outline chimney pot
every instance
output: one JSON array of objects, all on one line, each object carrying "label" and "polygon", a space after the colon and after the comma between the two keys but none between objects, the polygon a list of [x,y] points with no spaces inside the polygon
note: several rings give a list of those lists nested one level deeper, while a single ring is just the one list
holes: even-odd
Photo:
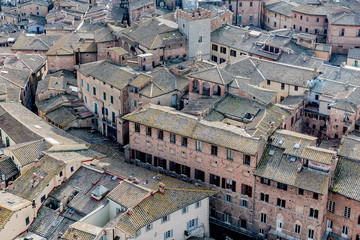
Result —
[{"label": "chimney pot", "polygon": [[14,186],[13,181],[9,181],[8,184],[8,189],[11,190],[15,187]]},{"label": "chimney pot", "polygon": [[165,184],[161,183],[159,183],[159,191],[161,194],[165,194]]}]

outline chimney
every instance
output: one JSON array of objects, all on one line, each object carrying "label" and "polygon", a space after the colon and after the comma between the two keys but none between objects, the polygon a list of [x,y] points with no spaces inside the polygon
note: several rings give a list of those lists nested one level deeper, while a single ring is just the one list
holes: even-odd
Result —
[{"label": "chimney", "polygon": [[127,212],[128,215],[132,215],[133,213],[133,209],[131,208],[129,208]]},{"label": "chimney", "polygon": [[40,164],[39,165],[39,160],[37,159],[35,159],[33,163],[33,166],[36,168],[38,168]]},{"label": "chimney", "polygon": [[159,187],[158,191],[162,194],[164,195],[165,193],[165,185],[163,183],[159,183]]},{"label": "chimney", "polygon": [[9,190],[13,190],[14,186],[13,181],[9,181],[8,184],[8,188]]}]

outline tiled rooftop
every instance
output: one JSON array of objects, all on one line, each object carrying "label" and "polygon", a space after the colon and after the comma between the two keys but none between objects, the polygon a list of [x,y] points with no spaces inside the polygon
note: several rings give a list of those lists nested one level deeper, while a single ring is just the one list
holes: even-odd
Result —
[{"label": "tiled rooftop", "polygon": [[328,182],[330,178],[330,175],[319,171],[313,170],[309,168],[303,168],[301,172],[297,172],[298,166],[301,162],[298,160],[292,161],[290,156],[284,155],[285,151],[282,149],[276,147],[268,146],[265,150],[259,164],[256,169],[255,174],[257,176],[263,177],[274,181],[298,188],[321,194],[325,194],[327,190],[328,186]]},{"label": "tiled rooftop", "polygon": [[214,144],[239,151],[251,155],[256,155],[257,151],[261,144],[261,140],[253,138],[242,129],[234,126],[230,126],[224,123],[216,123],[203,120],[199,121],[196,117],[183,113],[172,108],[150,104],[148,104],[141,109],[122,117],[127,120],[170,132],[202,141]]},{"label": "tiled rooftop", "polygon": [[25,166],[31,163],[40,157],[42,151],[46,149],[44,140],[38,140],[36,141],[19,144],[9,147],[9,149],[14,155],[19,162],[20,162],[21,166]]},{"label": "tiled rooftop", "polygon": [[158,192],[151,196],[145,199],[141,202],[133,209],[133,213],[129,215],[125,212],[120,215],[117,221],[114,226],[126,232],[132,236],[135,236],[136,231],[141,228],[152,222],[181,209],[196,202],[216,194],[216,192],[208,190],[195,190],[175,189],[167,188],[164,195]]},{"label": "tiled rooftop", "polygon": [[143,199],[150,194],[150,190],[144,188],[124,180],[108,194],[108,198],[127,208],[131,208],[135,206],[137,204]]},{"label": "tiled rooftop", "polygon": [[335,172],[333,183],[330,189],[333,192],[344,196],[353,200],[360,201],[360,162],[356,160],[352,160],[345,157],[340,157],[337,163],[337,166]]},{"label": "tiled rooftop", "polygon": [[[8,191],[11,193],[18,196],[31,201],[38,196],[47,185],[50,181],[64,169],[65,165],[61,165],[58,160],[52,158],[45,155],[40,161],[40,166],[36,168],[33,166],[14,181],[14,186],[13,190]],[[36,177],[35,179],[33,173],[36,173]],[[34,182],[34,186],[30,185]],[[43,178],[41,181],[41,176]]]},{"label": "tiled rooftop", "polygon": [[301,157],[312,161],[318,162],[323,164],[330,165],[332,164],[331,160],[336,156],[336,152],[334,151],[329,150],[317,147],[312,146],[308,146],[306,147],[305,147],[302,154],[301,153]]}]

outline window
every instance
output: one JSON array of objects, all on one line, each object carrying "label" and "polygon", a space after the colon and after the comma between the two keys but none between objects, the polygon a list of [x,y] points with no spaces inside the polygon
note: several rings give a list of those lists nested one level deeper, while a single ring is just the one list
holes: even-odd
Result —
[{"label": "window", "polygon": [[89,91],[89,84],[87,82],[87,91]]},{"label": "window", "polygon": [[146,228],[146,232],[147,232],[153,229],[153,227],[152,223],[151,223],[147,225]]},{"label": "window", "polygon": [[194,219],[193,219],[187,222],[187,231],[190,232],[198,227],[198,218]]},{"label": "window", "polygon": [[241,199],[240,202],[240,206],[247,208],[249,207],[248,201],[243,199]]},{"label": "window", "polygon": [[227,223],[231,224],[231,214],[227,213],[224,213],[224,222]]},{"label": "window", "polygon": [[140,133],[140,124],[136,123],[135,124],[135,132]]},{"label": "window", "polygon": [[311,208],[310,207],[310,212],[309,216],[314,218],[318,219],[318,210]]},{"label": "window", "polygon": [[202,150],[202,142],[200,141],[196,141],[196,150],[201,152]]},{"label": "window", "polygon": [[236,57],[236,51],[234,50],[230,50],[230,56]]},{"label": "window", "polygon": [[267,85],[271,85],[271,81],[269,80],[267,80]]},{"label": "window", "polygon": [[201,201],[199,201],[195,203],[195,207],[196,209],[200,207],[201,207]]},{"label": "window", "polygon": [[94,103],[94,110],[95,114],[98,114],[97,105],[97,103]]},{"label": "window", "polygon": [[96,89],[97,88],[93,87],[93,95],[96,95]]},{"label": "window", "polygon": [[195,179],[203,181],[205,181],[205,172],[201,170],[195,169]]},{"label": "window", "polygon": [[115,123],[115,112],[112,112],[112,123]]},{"label": "window", "polygon": [[261,213],[261,221],[262,223],[266,223],[266,214],[265,213]]},{"label": "window", "polygon": [[284,208],[285,208],[286,200],[278,198],[277,199],[277,206]]},{"label": "window", "polygon": [[188,212],[188,207],[184,207],[182,210],[182,214],[184,214]]},{"label": "window", "polygon": [[212,50],[214,51],[218,51],[218,45],[214,44],[212,44]]},{"label": "window", "polygon": [[347,226],[343,226],[342,229],[342,237],[347,237],[348,231],[348,227]]},{"label": "window", "polygon": [[297,224],[295,224],[295,234],[300,234],[301,226]]},{"label": "window", "polygon": [[313,199],[314,199],[318,200],[318,193],[313,193]]},{"label": "window", "polygon": [[298,194],[300,195],[304,195],[304,190],[302,189],[298,189]]},{"label": "window", "polygon": [[287,185],[282,183],[278,183],[277,186],[277,188],[287,191]]},{"label": "window", "polygon": [[316,22],[319,22],[319,18],[316,18]]},{"label": "window", "polygon": [[299,29],[299,31],[302,31],[302,26],[300,26]]},{"label": "window", "polygon": [[110,96],[110,99],[112,105],[114,102],[113,96]]},{"label": "window", "polygon": [[270,180],[265,178],[261,178],[261,183],[266,185],[270,186]]},{"label": "window", "polygon": [[339,36],[344,36],[345,30],[344,28],[343,28],[339,30]]},{"label": "window", "polygon": [[243,163],[247,165],[250,165],[250,161],[251,159],[250,155],[244,155],[244,159]]},{"label": "window", "polygon": [[135,109],[137,106],[137,102],[138,101],[134,100],[134,105]]},{"label": "window", "polygon": [[306,21],[309,22],[309,17],[306,17]]},{"label": "window", "polygon": [[163,140],[163,131],[162,130],[158,130],[158,139]]},{"label": "window", "polygon": [[213,155],[217,156],[218,151],[218,147],[213,145],[211,145],[211,155]]},{"label": "window", "polygon": [[74,167],[71,167],[70,170],[72,172],[74,172]]},{"label": "window", "polygon": [[253,7],[253,2],[250,2],[250,7]]},{"label": "window", "polygon": [[212,184],[216,186],[220,187],[220,177],[216,175],[210,174],[210,184]]},{"label": "window", "polygon": [[317,34],[319,33],[318,29],[314,29],[314,33]]},{"label": "window", "polygon": [[308,235],[308,239],[314,239],[314,230],[313,229],[309,229]]},{"label": "window", "polygon": [[226,61],[224,58],[220,58],[220,64]]},{"label": "window", "polygon": [[273,23],[274,27],[276,27],[276,22]]},{"label": "window", "polygon": [[176,135],[171,133],[170,134],[170,142],[174,144],[176,143]]},{"label": "window", "polygon": [[232,203],[232,196],[228,194],[224,194],[223,199],[224,197],[224,201],[231,203]]},{"label": "window", "polygon": [[294,91],[298,91],[298,86],[294,86]]},{"label": "window", "polygon": [[308,28],[305,28],[305,32],[308,33]]},{"label": "window", "polygon": [[234,151],[229,149],[227,149],[227,159],[229,160],[233,160],[234,158]]},{"label": "window", "polygon": [[267,194],[261,193],[260,196],[260,201],[262,201],[268,203],[269,201],[269,195]]},{"label": "window", "polygon": [[212,61],[217,62],[217,56],[212,56]]},{"label": "window", "polygon": [[358,31],[357,29],[357,33],[356,36],[359,37],[360,37],[360,29]]},{"label": "window", "polygon": [[198,40],[199,43],[203,42],[202,41],[202,36],[200,36]]},{"label": "window", "polygon": [[27,226],[28,224],[29,226],[30,221],[28,216],[25,220]]},{"label": "window", "polygon": [[105,115],[108,116],[108,110],[109,109],[105,108]]},{"label": "window", "polygon": [[226,54],[226,48],[224,47],[220,47],[220,52],[224,54]]},{"label": "window", "polygon": [[170,220],[170,215],[165,215],[167,216],[163,216],[162,219],[162,223],[164,223]]},{"label": "window", "polygon": [[222,188],[232,190],[234,193],[236,190],[236,181],[230,180],[231,179],[222,178]]},{"label": "window", "polygon": [[315,100],[319,100],[319,95],[315,95]]},{"label": "window", "polygon": [[63,172],[61,171],[59,174],[60,178],[61,177],[63,176]]},{"label": "window", "polygon": [[344,217],[346,218],[350,218],[351,212],[351,208],[350,208],[346,206],[345,205],[344,212]]},{"label": "window", "polygon": [[357,224],[360,225],[360,215],[358,216],[358,220]]},{"label": "window", "polygon": [[83,79],[81,79],[81,85],[83,88]]},{"label": "window", "polygon": [[300,16],[300,20],[304,19],[303,18],[303,16]]},{"label": "window", "polygon": [[284,90],[285,88],[285,84],[283,83],[281,83],[281,90]]},{"label": "window", "polygon": [[151,129],[152,131],[151,127],[146,127],[146,134],[147,136],[151,136]]},{"label": "window", "polygon": [[185,137],[182,137],[182,141],[181,144],[183,147],[187,147],[188,141],[189,140]]},{"label": "window", "polygon": [[296,16],[298,15],[294,14],[294,18],[296,18]]},{"label": "window", "polygon": [[170,231],[166,231],[164,234],[164,239],[167,239],[173,237],[173,230],[168,230]]},{"label": "window", "polygon": [[103,100],[107,101],[106,100],[106,93],[104,91],[103,96]]},{"label": "window", "polygon": [[242,184],[241,194],[246,195],[249,197],[252,197],[252,187],[244,184]]},{"label": "window", "polygon": [[46,196],[44,194],[41,198],[41,203],[42,203],[46,200]]}]

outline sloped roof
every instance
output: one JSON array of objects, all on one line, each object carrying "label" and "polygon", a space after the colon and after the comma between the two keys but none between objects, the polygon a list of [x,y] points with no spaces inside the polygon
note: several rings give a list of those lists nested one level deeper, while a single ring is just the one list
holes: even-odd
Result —
[{"label": "sloped roof", "polygon": [[344,157],[340,157],[337,163],[333,183],[330,189],[333,192],[341,195],[353,200],[360,201],[360,161],[351,159]]},{"label": "sloped roof", "polygon": [[56,43],[55,42],[61,38],[61,35],[35,35],[27,34],[25,35],[20,35],[16,42],[14,44],[11,49],[14,50],[32,50],[45,51],[49,50],[52,45]]},{"label": "sloped roof", "polygon": [[148,74],[151,76],[151,81],[143,88],[139,91],[140,94],[145,96],[149,98],[152,98],[160,96],[164,94],[166,94],[176,90],[181,91],[188,85],[188,79],[184,77],[180,76],[177,76],[172,73],[167,69],[163,68],[156,68],[155,70]]},{"label": "sloped roof", "polygon": [[[265,150],[255,172],[255,175],[258,176],[269,179],[273,181],[289,185],[298,188],[306,190],[323,195],[327,192],[330,175],[319,171],[314,171],[307,168],[303,168],[301,172],[297,172],[298,165],[301,161],[291,161],[289,156],[284,155],[285,151],[283,149],[271,146],[268,146]],[[268,152],[273,151],[272,155]]]},{"label": "sloped roof", "polygon": [[187,76],[190,77],[207,81],[223,85],[225,85],[225,86],[232,82],[235,79],[232,75],[225,71],[221,68],[217,66],[216,67],[203,70],[193,73],[191,73]]},{"label": "sloped roof", "polygon": [[298,6],[298,4],[293,2],[281,1],[271,4],[263,6],[269,10],[286,16],[291,17],[292,13],[292,9],[293,9]]},{"label": "sloped roof", "polygon": [[360,138],[353,135],[347,135],[349,136],[344,136],[341,141],[341,145],[340,146],[338,155],[343,156],[343,157],[360,161]]},{"label": "sloped roof", "polygon": [[77,42],[81,39],[80,38],[76,33],[67,33],[69,34],[65,34],[52,46],[51,47],[46,54],[47,55],[73,55],[74,53],[73,49],[72,47],[73,43]]},{"label": "sloped roof", "polygon": [[121,89],[125,87],[136,75],[125,70],[116,64],[107,60],[99,61],[91,63],[83,64],[76,67],[78,71],[88,76],[91,76],[116,88]]},{"label": "sloped roof", "polygon": [[6,180],[7,180],[13,177],[19,173],[19,171],[14,163],[10,157],[5,157],[0,159],[0,165],[1,173],[4,174],[5,174]]},{"label": "sloped roof", "polygon": [[45,117],[61,127],[65,128],[71,123],[77,119],[77,117],[75,111],[70,107],[62,106],[50,112],[46,113]]},{"label": "sloped roof", "polygon": [[35,160],[39,158],[42,151],[45,150],[45,145],[44,140],[38,140],[36,141],[23,143],[21,144],[17,144],[13,146],[9,147],[10,150],[14,155],[19,162],[20,162],[21,166],[25,166],[31,163]]},{"label": "sloped roof", "polygon": [[[134,26],[126,29],[122,31],[122,33],[141,45],[142,45],[149,49],[154,49],[162,47],[162,41],[160,41],[159,34],[176,30],[177,28],[177,24],[170,21],[162,21],[158,18],[154,18],[141,22]],[[168,23],[171,22],[172,24]]]},{"label": "sloped roof", "polygon": [[[25,199],[31,201],[35,198],[39,197],[38,195],[44,190],[49,182],[53,180],[54,176],[57,175],[64,169],[65,165],[62,164],[57,160],[47,156],[44,156],[40,161],[40,165],[38,168],[32,167],[24,173],[14,181],[14,187],[11,191],[10,189],[9,192]],[[34,187],[31,187],[31,183],[35,181]],[[36,173],[37,177],[35,179],[33,174]],[[40,177],[44,177],[43,181]]]},{"label": "sloped roof", "polygon": [[157,191],[154,195],[150,196],[142,201],[133,209],[133,213],[130,215],[126,213],[122,213],[115,224],[115,227],[131,235],[131,236],[135,236],[137,230],[163,217],[172,213],[201,200],[207,198],[216,194],[216,192],[208,190],[197,190],[175,189],[165,189],[165,194],[158,193]]},{"label": "sloped roof", "polygon": [[30,70],[26,69],[21,69],[13,67],[8,67],[4,66],[1,68],[0,75],[0,79],[7,81],[11,84],[23,89],[25,88],[28,83],[31,72]]},{"label": "sloped roof", "polygon": [[351,26],[360,26],[360,14],[350,13],[344,13],[338,17],[333,18],[330,18],[330,24],[334,25]]},{"label": "sloped roof", "polygon": [[33,132],[22,124],[22,123],[18,121],[12,116],[7,112],[1,109],[0,114],[0,127],[9,137],[11,139],[17,144],[23,143],[25,142],[36,141],[42,139],[40,136]]},{"label": "sloped roof", "polygon": [[[269,144],[276,147],[285,149],[284,153],[292,156],[301,157],[303,151],[305,147],[309,146],[315,142],[317,138],[312,136],[307,135],[291,131],[282,129],[275,131],[275,132],[272,137],[273,137],[272,141]],[[295,147],[296,144],[298,144],[298,147]]]},{"label": "sloped roof", "polygon": [[302,152],[301,157],[306,159],[324,164],[329,165],[331,165],[331,160],[336,156],[336,152],[334,151],[321,148],[312,146],[306,146],[304,149],[303,154]]},{"label": "sloped roof", "polygon": [[149,104],[138,110],[123,117],[124,119],[141,124],[184,136],[194,139],[236,150],[247,154],[254,155],[256,154],[261,144],[260,139],[253,138],[242,129],[234,126],[230,126],[224,123],[215,123],[204,120],[198,121],[197,117],[174,110],[173,108]]},{"label": "sloped roof", "polygon": [[126,208],[132,208],[147,196],[149,195],[150,191],[136,185],[125,180],[124,180],[108,194],[107,197],[108,198],[125,207]]},{"label": "sloped roof", "polygon": [[358,48],[350,48],[348,54],[347,58],[348,56],[348,58],[360,60],[360,49]]}]

